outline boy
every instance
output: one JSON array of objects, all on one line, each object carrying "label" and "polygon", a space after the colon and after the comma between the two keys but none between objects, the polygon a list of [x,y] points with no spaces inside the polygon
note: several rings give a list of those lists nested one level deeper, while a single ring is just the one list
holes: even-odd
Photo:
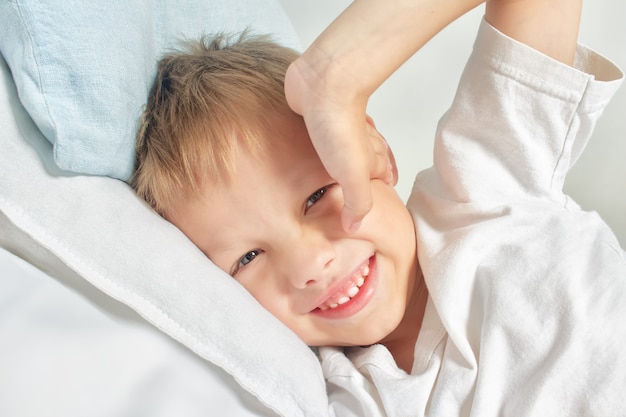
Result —
[{"label": "boy", "polygon": [[[453,106],[440,124],[435,150],[435,166],[418,175],[408,212],[394,191],[393,160],[364,110],[368,97],[389,74],[443,26],[474,6],[476,1],[375,2],[356,1],[288,70],[285,86],[288,102],[305,120],[291,111],[282,96],[283,77],[295,55],[261,40],[242,41],[229,48],[216,45],[163,60],[150,98],[138,144],[138,168],[132,184],[162,215],[180,228],[210,259],[244,285],[258,301],[310,345],[356,347],[344,350],[322,347],[320,352],[332,402],[340,415],[556,415],[619,415],[619,397],[626,387],[626,364],[620,353],[626,335],[622,321],[626,314],[626,260],[617,240],[597,216],[583,212],[561,192],[564,175],[582,149],[594,123],[623,74],[602,58],[580,47],[575,58],[580,2],[570,0],[546,1],[491,1]],[[597,78],[566,66],[574,63]]]}]

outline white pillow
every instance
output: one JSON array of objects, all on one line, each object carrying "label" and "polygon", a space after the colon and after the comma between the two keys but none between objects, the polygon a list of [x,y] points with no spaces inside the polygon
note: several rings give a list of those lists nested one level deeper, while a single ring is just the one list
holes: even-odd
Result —
[{"label": "white pillow", "polygon": [[[259,305],[239,284],[212,264],[180,231],[157,215],[138,199],[125,183],[107,177],[70,175],[59,170],[52,159],[51,147],[21,105],[6,64],[0,60],[0,196],[0,245],[11,246],[12,251],[33,262],[43,259],[40,252],[49,252],[65,265],[103,292],[129,306],[155,326],[191,349],[195,353],[230,373],[241,386],[278,414],[289,417],[328,414],[328,402],[319,362],[313,352],[296,336]],[[20,235],[37,244],[36,248],[18,244]],[[53,268],[49,273],[54,275],[63,271]],[[36,265],[49,269],[49,265]]]},{"label": "white pillow", "polygon": [[[255,417],[260,415],[277,417],[274,413],[237,385],[230,375],[196,355],[149,324],[126,306],[107,296],[67,268],[54,279],[0,247],[0,404],[0,416],[18,416],[109,417],[113,416],[186,417],[206,417],[208,409],[213,416]],[[44,268],[64,269],[50,256]],[[22,239],[19,243],[8,241],[8,248],[24,247]],[[0,246],[5,242],[6,235],[0,234]]]},{"label": "white pillow", "polygon": [[275,0],[218,0],[187,2],[140,0],[126,1],[38,0],[0,1],[0,49],[11,70],[24,106],[46,138],[54,145],[54,160],[61,169],[82,173],[109,176],[125,180],[132,174],[137,120],[145,103],[158,61],[163,52],[177,45],[184,38],[196,38],[200,35],[222,31],[239,32],[248,27],[255,33],[276,33],[275,38],[288,46],[297,47],[296,37],[282,9]]}]

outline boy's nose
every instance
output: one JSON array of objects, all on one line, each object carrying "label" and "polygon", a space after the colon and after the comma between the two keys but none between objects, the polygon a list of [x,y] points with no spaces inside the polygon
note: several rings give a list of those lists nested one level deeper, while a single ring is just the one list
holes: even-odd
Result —
[{"label": "boy's nose", "polygon": [[280,262],[283,266],[284,275],[291,285],[296,288],[301,289],[314,284],[324,278],[329,273],[332,263],[335,258],[335,248],[323,231],[313,227],[302,227],[299,233],[293,235],[291,239],[286,239],[284,242],[283,256]]}]

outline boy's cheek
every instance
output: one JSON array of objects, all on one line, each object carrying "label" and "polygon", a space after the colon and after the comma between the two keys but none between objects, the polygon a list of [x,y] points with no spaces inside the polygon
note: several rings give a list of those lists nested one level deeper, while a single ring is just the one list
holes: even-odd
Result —
[{"label": "boy's cheek", "polygon": [[366,216],[365,220],[369,220],[370,224],[375,227],[382,227],[392,233],[408,230],[413,234],[414,226],[411,214],[395,188],[391,185],[381,180],[375,179],[372,182],[372,189],[373,207],[371,212]]},{"label": "boy's cheek", "polygon": [[374,206],[378,203],[384,204],[394,204],[394,205],[398,203],[404,207],[405,206],[396,189],[395,190],[395,185],[397,182],[397,172],[394,181],[390,183],[384,179],[379,179],[375,178],[371,180],[372,191],[372,195]]}]

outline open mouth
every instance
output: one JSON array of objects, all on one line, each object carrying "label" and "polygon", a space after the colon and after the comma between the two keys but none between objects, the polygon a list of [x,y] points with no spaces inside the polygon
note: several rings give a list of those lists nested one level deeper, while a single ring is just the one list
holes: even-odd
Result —
[{"label": "open mouth", "polygon": [[336,291],[329,297],[320,304],[311,313],[327,319],[338,319],[350,317],[355,314],[367,305],[373,296],[376,286],[376,256],[372,255],[364,264],[360,266],[346,282]]},{"label": "open mouth", "polygon": [[369,262],[365,264],[353,275],[351,280],[339,291],[328,299],[317,308],[321,310],[333,309],[348,302],[355,297],[360,292],[360,288],[364,285],[365,281],[368,277],[370,271]]}]

